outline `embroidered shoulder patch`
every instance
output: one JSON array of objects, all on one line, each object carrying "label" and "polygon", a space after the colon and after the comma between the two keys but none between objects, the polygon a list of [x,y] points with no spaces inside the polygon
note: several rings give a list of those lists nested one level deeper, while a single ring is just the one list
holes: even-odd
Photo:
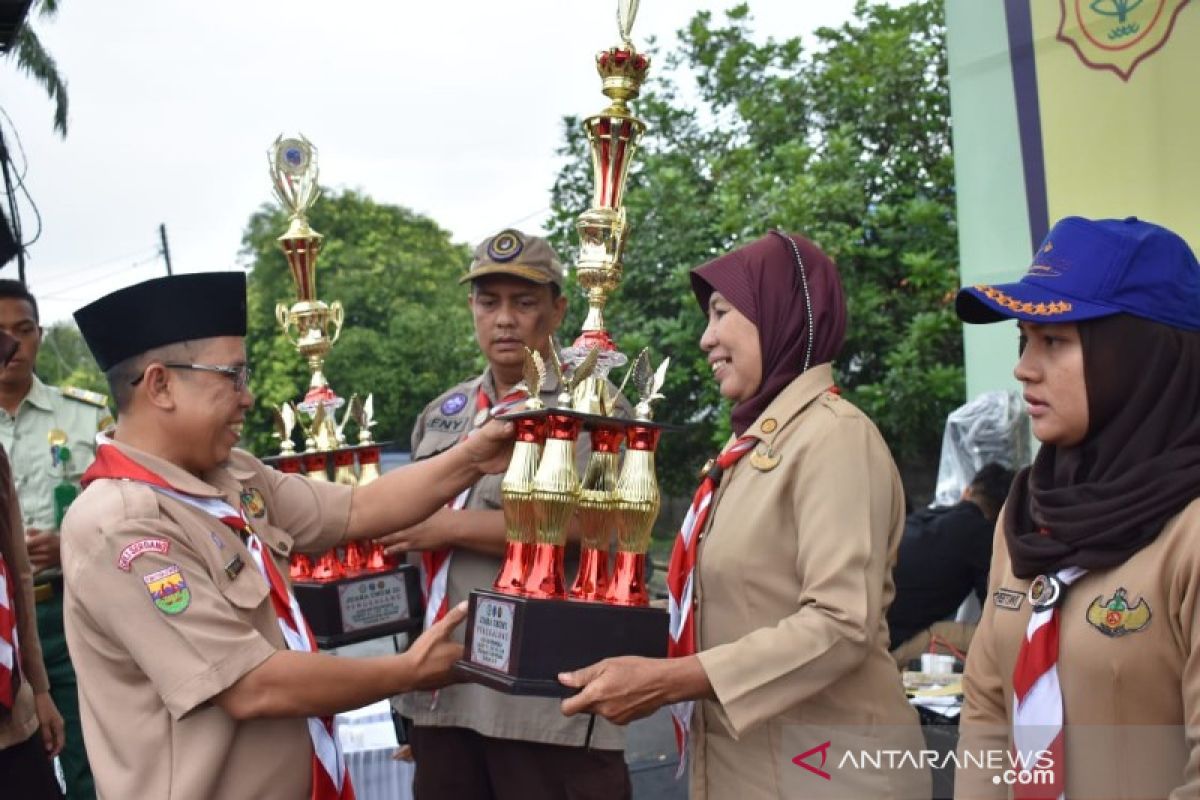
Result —
[{"label": "embroidered shoulder patch", "polygon": [[1018,610],[1020,607],[1024,598],[1024,593],[1008,589],[1000,588],[993,595],[993,601],[996,606],[1012,610]]},{"label": "embroidered shoulder patch", "polygon": [[1130,605],[1125,587],[1118,587],[1110,599],[1105,600],[1100,596],[1096,597],[1087,610],[1087,621],[1104,635],[1115,638],[1144,629],[1150,622],[1152,614],[1149,605],[1140,596],[1137,603]]},{"label": "embroidered shoulder patch", "polygon": [[133,542],[121,550],[117,562],[117,566],[120,570],[128,572],[134,559],[147,552],[155,552],[165,554],[169,552],[170,544],[168,540],[156,538],[144,538]]},{"label": "embroidered shoulder patch", "polygon": [[467,397],[465,393],[457,392],[446,399],[442,404],[440,408],[442,414],[449,416],[454,416],[461,412],[467,403]]},{"label": "embroidered shoulder patch", "polygon": [[178,566],[171,565],[167,567],[144,576],[143,580],[156,607],[165,614],[172,615],[180,614],[189,606],[191,598],[190,590]]},{"label": "embroidered shoulder patch", "polygon": [[266,512],[266,506],[265,499],[261,491],[256,488],[251,488],[244,490],[241,494],[241,502],[247,514],[255,518],[261,518],[265,516]]}]

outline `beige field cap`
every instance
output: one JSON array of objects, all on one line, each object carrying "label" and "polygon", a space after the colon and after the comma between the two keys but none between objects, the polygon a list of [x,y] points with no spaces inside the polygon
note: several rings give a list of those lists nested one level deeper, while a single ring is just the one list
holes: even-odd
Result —
[{"label": "beige field cap", "polygon": [[561,288],[564,280],[564,268],[550,244],[543,238],[528,235],[513,229],[506,229],[483,241],[476,247],[468,273],[458,281],[464,283],[484,276],[502,274],[515,276],[538,284],[553,284]]}]

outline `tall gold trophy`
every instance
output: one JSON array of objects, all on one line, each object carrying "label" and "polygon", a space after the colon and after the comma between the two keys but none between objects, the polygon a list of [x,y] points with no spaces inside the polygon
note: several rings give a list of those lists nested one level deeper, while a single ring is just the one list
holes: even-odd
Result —
[{"label": "tall gold trophy", "polygon": [[[287,403],[273,411],[280,453],[266,460],[285,472],[305,474],[309,479],[352,485],[366,484],[380,476],[381,446],[372,439],[373,396],[352,395],[349,402],[335,393],[324,373],[325,360],[340,335],[345,315],[340,302],[325,303],[317,295],[317,262],[324,237],[309,225],[308,213],[319,196],[317,149],[304,137],[278,138],[268,153],[269,169],[275,196],[289,217],[287,230],[278,238],[296,288],[293,303],[276,306],[276,318],[282,333],[304,359],[311,373],[307,391],[299,403]],[[381,545],[356,542],[318,554],[294,554],[290,571],[297,598],[320,646],[331,647],[396,633],[420,630],[423,618],[419,576],[416,567],[396,564],[385,555]],[[357,444],[349,443],[347,429],[352,423],[357,429]],[[293,434],[297,429],[302,433],[303,449],[298,452]]]},{"label": "tall gold trophy", "polygon": [[[649,60],[635,49],[629,37],[638,2],[622,0],[617,11],[622,43],[595,56],[608,106],[583,122],[591,151],[595,185],[592,204],[576,221],[581,250],[576,268],[579,282],[585,290],[589,309],[581,332],[572,345],[543,363],[539,354],[527,350],[524,383],[531,397],[537,398],[548,373],[553,372],[561,389],[555,408],[531,408],[514,415],[518,442],[501,486],[508,538],[505,559],[492,589],[471,592],[464,658],[456,667],[466,678],[509,693],[560,696],[568,693],[555,676],[613,655],[665,656],[668,618],[666,610],[650,608],[645,574],[646,556],[660,501],[653,456],[663,427],[652,421],[652,404],[660,399],[667,361],[653,369],[648,352],[639,353],[618,390],[608,379],[609,372],[630,363],[607,331],[603,311],[620,281],[629,226],[622,200],[629,167],[645,127],[629,108],[648,72]],[[575,524],[580,532],[580,567],[572,582],[563,574],[567,532]],[[615,415],[619,398],[630,384],[639,392],[632,419]],[[575,448],[583,432],[590,436],[591,454],[582,476],[576,473]],[[616,539],[615,565],[610,569],[610,548]]]}]

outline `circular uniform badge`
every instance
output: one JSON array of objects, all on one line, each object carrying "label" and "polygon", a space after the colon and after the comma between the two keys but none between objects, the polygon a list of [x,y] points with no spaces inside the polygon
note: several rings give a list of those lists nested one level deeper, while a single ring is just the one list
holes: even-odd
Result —
[{"label": "circular uniform badge", "polygon": [[487,251],[489,258],[496,262],[509,262],[519,255],[523,247],[523,242],[520,236],[516,231],[509,229],[498,233],[488,244]]},{"label": "circular uniform badge", "polygon": [[467,396],[463,393],[459,392],[448,397],[442,404],[440,409],[442,414],[449,416],[454,416],[461,412],[466,405],[467,401]]}]

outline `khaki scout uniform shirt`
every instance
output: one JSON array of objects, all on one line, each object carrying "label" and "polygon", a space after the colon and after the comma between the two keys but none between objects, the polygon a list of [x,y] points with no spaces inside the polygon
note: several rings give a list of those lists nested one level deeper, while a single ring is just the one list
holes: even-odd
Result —
[{"label": "khaki scout uniform shirt", "polygon": [[[753,450],[727,472],[715,496],[709,523],[700,535],[695,596],[699,657],[718,699],[695,704],[691,753],[691,797],[698,799],[930,797],[926,772],[835,769],[846,750],[924,747],[915,712],[907,702],[895,664],[888,653],[889,636],[884,613],[894,594],[892,571],[903,527],[904,501],[899,477],[886,445],[870,420],[851,404],[826,390],[834,383],[830,366],[822,363],[789,383],[747,431],[779,461],[772,469],[756,469]],[[829,781],[791,763],[792,758],[830,740],[826,769]],[[819,766],[820,754],[807,760]]]},{"label": "khaki scout uniform shirt", "polygon": [[[1200,500],[1193,501],[1166,524],[1157,538],[1117,567],[1090,571],[1068,588],[1060,605],[1058,674],[1064,703],[1067,798],[1200,798]],[[1032,610],[1027,595],[1030,580],[1015,578],[1002,529],[998,525],[983,616],[971,644],[964,679],[965,702],[961,723],[960,748],[1006,750],[1010,735],[1014,667]],[[977,768],[978,760],[956,774],[956,798],[1006,797],[1009,788],[992,782],[997,771]]]},{"label": "khaki scout uniform shirt", "polygon": [[[0,444],[9,456],[19,497],[24,528],[36,528],[47,531],[55,530],[56,525],[53,488],[65,480],[78,486],[79,479],[94,458],[96,433],[113,423],[104,395],[48,386],[35,375],[30,389],[14,416],[0,408]],[[66,436],[66,446],[70,452],[70,459],[66,466],[54,466],[50,450],[48,434],[53,429],[61,430]],[[61,568],[53,567],[37,572],[39,578],[61,574]]]},{"label": "khaki scout uniform shirt", "polygon": [[[436,708],[431,708],[433,695],[423,691],[399,696],[400,711],[421,726],[466,728],[491,737],[573,746],[589,745],[596,749],[617,750],[624,748],[624,730],[597,717],[589,742],[587,715],[563,716],[558,698],[513,697],[470,682],[446,687],[438,692]],[[494,406],[498,400],[490,369],[480,376],[459,384],[430,403],[418,419],[412,434],[413,461],[428,458],[454,445],[471,427],[475,416],[477,393],[481,385]],[[460,548],[453,551],[447,582],[447,596],[450,607],[467,598],[472,589],[490,589],[501,566],[501,558]],[[485,476],[474,485],[465,508],[471,510],[501,510],[501,474]],[[581,473],[591,452],[586,434],[576,447],[576,464]],[[540,396],[547,406],[556,406],[557,386],[544,386]],[[567,585],[574,579],[578,560],[569,558],[565,567]],[[455,641],[464,641],[465,623],[454,634]]]},{"label": "khaki scout uniform shirt", "polygon": [[17,499],[7,458],[0,451],[0,549],[8,569],[10,583],[8,589],[15,603],[19,662],[22,679],[10,714],[0,711],[0,750],[25,741],[36,732],[39,726],[33,696],[35,692],[44,693],[49,691],[49,680],[43,663],[34,608],[32,573],[25,546]]},{"label": "khaki scout uniform shirt", "polygon": [[[310,795],[312,749],[305,718],[234,720],[210,700],[278,651],[286,649],[269,596],[269,587],[237,533],[206,513],[136,482],[105,479],[93,482],[71,506],[63,526],[66,633],[78,676],[83,728],[99,795],[109,798],[297,799]],[[261,507],[259,515],[246,515],[286,579],[291,551],[321,552],[343,541],[349,517],[352,489],[277,472],[243,451],[235,450],[228,462],[200,479],[159,458],[118,443],[122,452],[188,494],[221,498],[235,506]],[[157,605],[149,590],[153,573],[176,568],[191,597],[184,608]],[[135,542],[156,541],[158,549],[139,550]]]}]

